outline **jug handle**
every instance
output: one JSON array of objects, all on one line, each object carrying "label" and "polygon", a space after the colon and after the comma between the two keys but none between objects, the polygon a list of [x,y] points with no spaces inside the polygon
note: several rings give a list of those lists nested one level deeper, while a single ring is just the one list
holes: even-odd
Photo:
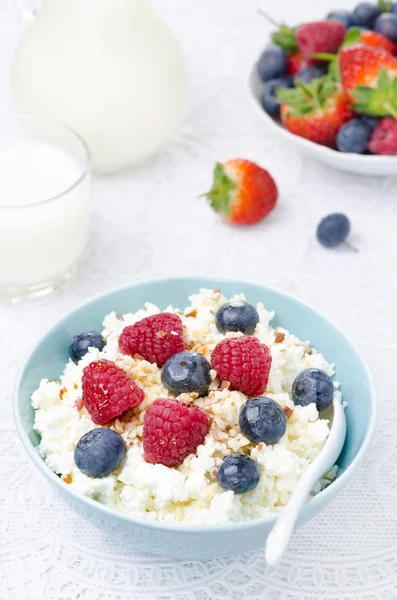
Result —
[{"label": "jug handle", "polygon": [[21,15],[22,19],[29,21],[35,17],[37,10],[36,3],[32,0],[16,0],[16,4],[19,11]]}]

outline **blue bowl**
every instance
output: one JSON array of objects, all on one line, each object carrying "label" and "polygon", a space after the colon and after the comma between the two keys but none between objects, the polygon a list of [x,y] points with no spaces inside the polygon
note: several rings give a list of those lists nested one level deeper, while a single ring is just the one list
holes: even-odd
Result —
[{"label": "blue bowl", "polygon": [[219,526],[197,526],[146,521],[134,516],[127,516],[79,494],[66,484],[47,467],[37,449],[39,438],[33,430],[34,415],[30,398],[42,378],[56,379],[60,376],[68,359],[68,347],[71,339],[76,332],[101,329],[102,318],[113,310],[117,313],[134,312],[148,300],[164,308],[168,305],[184,308],[190,295],[202,287],[220,288],[227,297],[243,291],[250,303],[264,302],[266,308],[277,312],[273,324],[285,327],[302,339],[308,339],[330,361],[336,363],[336,379],[341,382],[344,400],[349,403],[346,409],[347,425],[347,438],[339,461],[339,476],[328,488],[309,500],[302,511],[298,526],[307,522],[335,498],[361,463],[370,443],[375,428],[376,394],[372,377],[360,353],[342,331],[312,307],[288,295],[260,285],[235,280],[188,277],[141,282],[107,292],[90,300],[62,319],[48,331],[31,352],[22,366],[16,383],[14,399],[14,413],[17,430],[23,445],[33,463],[49,482],[71,506],[93,523],[111,532],[129,532],[131,539],[141,550],[183,559],[207,559],[235,554],[263,547],[265,539],[274,524],[276,516],[272,515],[256,520]]}]

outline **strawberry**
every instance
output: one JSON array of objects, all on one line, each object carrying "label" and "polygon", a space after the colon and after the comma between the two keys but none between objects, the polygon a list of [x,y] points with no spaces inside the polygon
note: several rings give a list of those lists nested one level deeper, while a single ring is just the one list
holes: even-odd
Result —
[{"label": "strawberry", "polygon": [[313,59],[308,59],[310,60],[305,59],[301,51],[298,50],[288,55],[287,56],[287,64],[286,73],[292,76],[294,75],[303,68],[309,66],[314,66],[319,62]]},{"label": "strawberry", "polygon": [[389,39],[383,35],[374,31],[368,30],[362,30],[358,27],[352,27],[347,33],[343,42],[343,48],[344,48],[352,44],[359,43],[376,48],[382,48],[391,54],[395,54],[397,50],[397,45],[395,44]]},{"label": "strawberry", "polygon": [[300,51],[307,60],[311,59],[313,54],[318,53],[333,53],[337,52],[345,37],[346,30],[343,24],[339,21],[332,19],[326,19],[328,20],[307,23],[299,26],[296,32],[296,39],[298,43]]},{"label": "strawberry", "polygon": [[204,195],[210,202],[213,209],[221,214],[225,220],[231,223],[241,225],[253,224],[261,220],[275,207],[278,195],[278,191],[274,180],[267,171],[251,161],[243,159],[232,159],[222,164],[218,163],[215,168],[213,186],[209,192]]},{"label": "strawberry", "polygon": [[397,50],[397,45],[390,40],[384,36],[380,34],[373,31],[367,30],[369,31],[363,30],[360,33],[359,41],[365,45],[377,48],[382,48],[391,54],[395,54]]},{"label": "strawberry", "polygon": [[312,80],[309,84],[299,83],[295,89],[279,89],[277,95],[281,103],[281,119],[285,127],[294,134],[305,138],[316,143],[334,147],[337,133],[341,126],[352,117],[352,112],[349,106],[347,97],[340,85],[329,76]]},{"label": "strawberry", "polygon": [[385,116],[390,115],[397,119],[397,59],[381,48],[374,48],[361,44],[354,44],[343,49],[339,56],[339,65],[342,84],[347,94],[354,104],[354,111],[373,116]]}]

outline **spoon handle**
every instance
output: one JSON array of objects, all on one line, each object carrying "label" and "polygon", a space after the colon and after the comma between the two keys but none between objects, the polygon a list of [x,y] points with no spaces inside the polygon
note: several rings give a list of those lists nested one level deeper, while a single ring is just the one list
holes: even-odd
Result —
[{"label": "spoon handle", "polygon": [[346,421],[344,411],[340,401],[334,398],[333,405],[333,417],[331,430],[327,441],[321,452],[300,478],[299,482],[288,503],[278,518],[274,526],[267,539],[265,552],[266,560],[269,565],[274,565],[282,556],[289,542],[295,524],[300,512],[316,482],[334,465],[342,449],[346,434]]},{"label": "spoon handle", "polygon": [[302,506],[306,501],[311,489],[312,489],[318,479],[317,473],[313,473],[313,470],[307,470],[302,476],[297,487],[293,493],[288,503],[288,510],[286,510],[280,515],[267,539],[265,552],[267,564],[272,566],[278,562],[287,547],[297,519],[301,510]]}]

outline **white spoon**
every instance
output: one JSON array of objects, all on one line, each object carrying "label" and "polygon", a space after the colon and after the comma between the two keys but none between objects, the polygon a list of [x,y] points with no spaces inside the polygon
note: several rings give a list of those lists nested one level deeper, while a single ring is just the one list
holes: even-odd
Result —
[{"label": "white spoon", "polygon": [[330,433],[321,452],[303,474],[288,503],[278,518],[266,541],[265,557],[269,566],[275,565],[283,555],[291,537],[296,520],[312,489],[318,480],[331,469],[340,455],[346,436],[346,420],[344,411],[339,400],[334,398],[333,402],[327,410],[322,413],[320,417],[330,419]]}]

